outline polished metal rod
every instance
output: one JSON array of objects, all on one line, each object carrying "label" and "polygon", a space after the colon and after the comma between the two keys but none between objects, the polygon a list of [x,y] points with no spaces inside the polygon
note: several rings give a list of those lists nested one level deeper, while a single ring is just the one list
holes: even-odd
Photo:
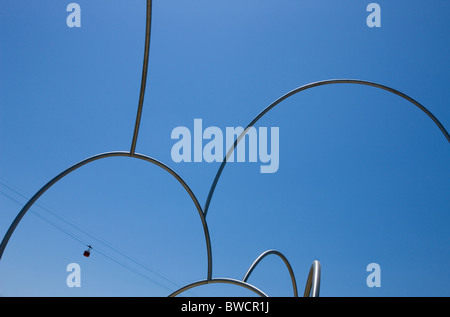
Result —
[{"label": "polished metal rod", "polygon": [[309,272],[305,289],[304,296],[305,297],[319,297],[320,289],[321,269],[320,262],[316,260],[312,262],[312,264]]},{"label": "polished metal rod", "polygon": [[295,278],[294,273],[290,264],[286,257],[280,252],[276,250],[267,250],[260,255],[249,268],[242,281],[246,283],[248,279],[253,271],[256,267],[261,261],[262,259],[271,254],[273,254],[279,256],[284,262],[289,272],[293,288],[294,296],[294,297],[298,297],[297,285],[296,282]]},{"label": "polished metal rod", "polygon": [[144,55],[141,84],[139,100],[134,131],[130,153],[134,155],[136,146],[140,124],[143,106],[146,85],[148,66],[150,46],[151,21],[152,9],[152,0],[147,0],[146,26],[144,50]]},{"label": "polished metal rod", "polygon": [[449,143],[450,143],[450,135],[437,118],[427,109],[421,104],[412,98],[405,94],[387,86],[372,82],[362,80],[350,79],[334,79],[330,80],[327,80],[311,83],[297,88],[289,92],[276,100],[255,117],[235,141],[232,147],[230,147],[219,168],[212,184],[203,209],[205,216],[207,215],[214,191],[228,159],[233,152],[239,142],[245,135],[250,127],[254,126],[256,122],[273,108],[284,100],[302,91],[316,87],[333,84],[356,84],[370,86],[388,91],[401,97],[407,100],[416,106],[428,115],[438,127]]}]

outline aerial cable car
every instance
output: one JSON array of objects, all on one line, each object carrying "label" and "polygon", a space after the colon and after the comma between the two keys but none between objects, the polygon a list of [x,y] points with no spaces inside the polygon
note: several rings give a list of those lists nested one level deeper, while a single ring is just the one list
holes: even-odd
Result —
[{"label": "aerial cable car", "polygon": [[92,246],[90,245],[88,245],[88,249],[84,251],[83,255],[86,257],[89,257],[90,255],[90,251],[92,248]]}]

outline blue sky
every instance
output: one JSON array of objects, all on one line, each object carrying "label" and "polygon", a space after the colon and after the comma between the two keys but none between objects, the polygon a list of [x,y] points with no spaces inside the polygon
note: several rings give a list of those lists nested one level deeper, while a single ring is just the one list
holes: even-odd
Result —
[{"label": "blue sky", "polygon": [[[259,174],[259,163],[228,163],[215,190],[207,218],[212,243],[213,276],[241,279],[253,261],[268,248],[281,251],[291,262],[301,294],[312,260],[319,260],[322,267],[321,296],[450,296],[448,288],[450,183],[450,145],[436,126],[422,111],[398,96],[371,87],[351,85],[335,85],[313,88],[285,100],[260,120],[256,126],[280,128],[280,169],[274,174]],[[245,126],[267,105],[294,88],[319,80],[346,78],[368,80],[395,88],[423,104],[450,130],[449,49],[449,1],[376,1],[381,7],[381,28],[368,28],[366,7],[372,1],[296,1],[250,0],[244,1],[154,0],[149,72],[142,118],[136,152],[156,158],[173,168],[189,184],[203,207],[219,163],[173,163],[171,131],[180,125],[193,129],[194,119],[201,118],[204,126],[230,127]],[[108,151],[128,151],[131,145],[141,78],[145,24],[145,1],[76,0],[81,8],[81,28],[68,28],[66,22],[68,1],[5,1],[0,14],[0,237],[29,198],[59,172],[88,157]],[[207,277],[206,251],[202,227],[195,206],[179,183],[162,169],[143,161],[129,158],[109,158],[91,163],[70,174],[47,191],[23,218],[13,235],[0,262],[0,296],[166,296],[180,287]],[[279,257],[269,256],[258,266],[248,282],[272,296],[293,296],[288,273]],[[187,296],[254,296],[248,291],[236,286],[216,284],[194,288]],[[74,262],[81,266],[81,288],[66,287],[67,265]],[[367,264],[374,262],[381,266],[381,288],[366,286]],[[90,259],[81,256],[88,243],[94,247]]]}]

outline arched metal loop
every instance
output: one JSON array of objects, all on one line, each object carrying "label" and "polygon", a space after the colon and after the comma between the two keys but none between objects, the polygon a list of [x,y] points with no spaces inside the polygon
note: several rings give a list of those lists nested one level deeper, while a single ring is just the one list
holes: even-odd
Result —
[{"label": "arched metal loop", "polygon": [[296,282],[295,278],[294,273],[290,264],[286,257],[280,252],[276,250],[267,250],[260,255],[249,268],[242,281],[246,283],[248,279],[253,271],[260,262],[267,256],[271,254],[273,254],[279,256],[284,262],[289,272],[292,284],[294,295],[294,297],[298,297],[298,294]]},{"label": "arched metal loop", "polygon": [[210,236],[206,220],[202,211],[202,209],[196,197],[191,189],[183,179],[172,169],[163,163],[153,158],[140,154],[134,154],[132,155],[128,152],[108,152],[93,156],[71,166],[56,176],[40,189],[25,205],[16,217],[9,228],[0,245],[0,260],[11,236],[19,223],[23,217],[35,202],[51,187],[64,177],[81,167],[89,163],[102,159],[110,157],[131,157],[146,161],[156,165],[168,172],[177,179],[177,180],[184,188],[190,196],[196,207],[202,223],[205,237],[207,251],[208,265],[207,277],[209,280],[212,276],[212,257]]},{"label": "arched metal loop", "polygon": [[368,81],[352,79],[334,79],[330,80],[327,80],[311,83],[297,88],[289,92],[276,100],[268,106],[251,121],[235,141],[232,147],[228,151],[221,164],[217,172],[212,184],[203,209],[206,217],[212,198],[214,192],[220,177],[228,159],[235,149],[240,141],[246,134],[250,128],[256,124],[256,122],[269,112],[273,108],[279,104],[284,100],[298,93],[315,87],[333,84],[356,84],[370,86],[384,90],[385,90],[401,97],[407,100],[420,109],[431,118],[438,127],[449,143],[450,143],[450,135],[437,118],[425,107],[414,99],[403,93],[390,87],[376,83]]}]

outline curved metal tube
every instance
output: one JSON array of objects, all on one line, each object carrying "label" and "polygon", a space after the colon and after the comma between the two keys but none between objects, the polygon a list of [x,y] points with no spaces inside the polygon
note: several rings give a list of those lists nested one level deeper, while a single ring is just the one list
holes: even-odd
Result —
[{"label": "curved metal tube", "polygon": [[397,95],[407,100],[416,106],[428,115],[438,127],[446,138],[450,144],[450,136],[444,127],[434,115],[420,103],[407,95],[392,88],[376,83],[362,80],[348,79],[335,79],[333,80],[327,80],[311,83],[297,88],[289,92],[278,99],[268,106],[251,121],[241,134],[235,141],[233,146],[228,151],[223,161],[220,166],[218,171],[212,184],[203,210],[206,217],[209,207],[209,206],[216,186],[227,161],[239,142],[245,135],[250,127],[251,127],[270,110],[280,103],[284,100],[302,91],[312,88],[326,85],[347,83],[371,86],[385,90]]},{"label": "curved metal tube", "polygon": [[319,297],[320,287],[320,277],[321,269],[320,262],[316,260],[312,262],[312,264],[309,272],[307,281],[304,294],[304,297],[315,297]]},{"label": "curved metal tube", "polygon": [[228,278],[215,278],[213,279],[201,280],[187,285],[174,292],[167,297],[174,297],[192,288],[197,287],[202,285],[218,283],[229,284],[231,284],[243,287],[248,289],[252,291],[258,295],[262,297],[268,297],[266,294],[254,286],[248,283],[239,280]]},{"label": "curved metal tube", "polygon": [[179,183],[183,186],[190,196],[196,207],[202,223],[205,236],[207,250],[208,264],[208,270],[207,277],[209,280],[212,276],[212,257],[210,237],[206,220],[202,211],[202,209],[196,197],[193,192],[183,179],[173,170],[163,163],[153,158],[139,154],[131,154],[128,152],[107,152],[90,157],[66,169],[51,180],[38,191],[25,205],[16,217],[9,228],[0,245],[0,260],[8,242],[15,229],[23,217],[26,213],[42,194],[43,194],[52,186],[68,174],[87,164],[100,159],[111,157],[131,157],[147,161],[164,169],[177,179]]},{"label": "curved metal tube", "polygon": [[146,83],[149,57],[150,44],[151,22],[152,2],[151,0],[147,0],[146,26],[145,39],[144,57],[142,75],[140,93],[137,113],[132,142],[130,153],[134,155],[138,135],[141,117],[142,111],[145,92]]},{"label": "curved metal tube", "polygon": [[276,250],[267,250],[258,257],[251,266],[248,270],[244,277],[242,281],[246,283],[248,279],[253,271],[262,259],[271,254],[277,255],[278,256],[283,260],[287,267],[290,275],[294,293],[294,297],[298,297],[297,287],[295,278],[294,273],[290,264],[286,257],[280,252]]}]

